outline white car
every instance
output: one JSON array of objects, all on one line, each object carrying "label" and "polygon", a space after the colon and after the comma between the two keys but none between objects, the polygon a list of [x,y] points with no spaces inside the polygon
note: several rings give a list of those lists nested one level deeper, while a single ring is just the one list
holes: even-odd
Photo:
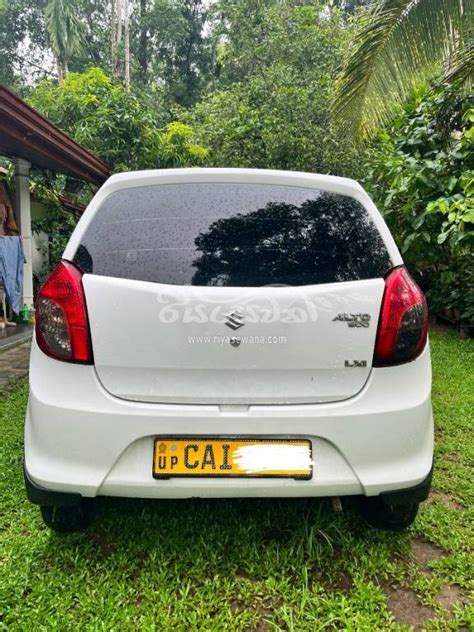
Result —
[{"label": "white car", "polygon": [[430,489],[433,456],[430,353],[427,338],[428,313],[424,295],[410,276],[384,220],[362,187],[350,179],[304,173],[242,169],[177,169],[126,173],[112,176],[97,193],[77,225],[60,262],[39,291],[36,301],[36,331],[31,354],[29,401],[25,429],[25,480],[29,501],[40,505],[46,525],[59,531],[79,529],[90,523],[92,499],[99,496],[137,497],[159,499],[202,497],[323,497],[360,496],[363,512],[371,525],[396,530],[409,526]]}]

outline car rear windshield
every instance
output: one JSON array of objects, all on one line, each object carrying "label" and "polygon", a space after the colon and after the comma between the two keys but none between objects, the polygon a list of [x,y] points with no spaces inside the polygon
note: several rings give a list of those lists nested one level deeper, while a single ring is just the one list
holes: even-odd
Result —
[{"label": "car rear windshield", "polygon": [[384,276],[391,266],[390,258],[381,236],[364,206],[351,197],[310,188],[261,184],[187,183],[130,188],[111,194],[97,211],[86,232],[73,260],[84,273],[176,285],[219,286],[305,285],[358,280]]}]

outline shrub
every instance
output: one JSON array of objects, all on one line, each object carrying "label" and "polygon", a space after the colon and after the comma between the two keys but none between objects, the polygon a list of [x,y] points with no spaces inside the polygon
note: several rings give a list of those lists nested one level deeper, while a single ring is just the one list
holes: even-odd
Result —
[{"label": "shrub", "polygon": [[154,108],[151,107],[151,99],[135,89],[127,90],[122,84],[116,84],[99,68],[91,68],[85,73],[69,73],[64,81],[58,86],[49,81],[42,81],[31,95],[29,103],[78,142],[109,164],[113,171],[197,165],[202,164],[206,156],[206,150],[192,142],[192,128],[180,123],[169,123],[158,94]]},{"label": "shrub", "polygon": [[438,88],[407,105],[394,121],[390,128],[380,132],[377,141],[368,154],[365,184],[384,214],[408,265],[426,290],[431,309],[436,312],[445,309],[455,309],[459,318],[472,322],[474,318],[473,273],[472,251],[474,235],[474,109],[472,101],[453,86]]}]

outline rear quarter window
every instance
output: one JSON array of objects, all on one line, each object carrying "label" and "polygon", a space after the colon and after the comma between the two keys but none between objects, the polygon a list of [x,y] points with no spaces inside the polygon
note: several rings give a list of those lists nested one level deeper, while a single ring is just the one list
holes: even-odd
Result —
[{"label": "rear quarter window", "polygon": [[352,197],[310,188],[254,184],[189,183],[130,188],[111,194],[96,212],[83,237],[73,261],[84,273],[167,284],[205,286],[258,286],[275,284],[304,285],[359,280],[384,276],[391,266],[390,258],[382,239],[366,208]]}]

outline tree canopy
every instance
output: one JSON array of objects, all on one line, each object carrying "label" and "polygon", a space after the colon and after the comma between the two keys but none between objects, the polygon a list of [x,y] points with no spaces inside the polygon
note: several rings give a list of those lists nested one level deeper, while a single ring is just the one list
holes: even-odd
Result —
[{"label": "tree canopy", "polygon": [[183,123],[166,121],[158,106],[152,110],[139,90],[128,90],[121,84],[116,84],[98,68],[91,68],[85,73],[69,73],[63,82],[57,86],[46,80],[39,84],[30,98],[30,103],[71,136],[106,162],[116,171],[146,168],[153,168],[201,164],[207,154],[206,150],[192,141],[192,129]]}]

